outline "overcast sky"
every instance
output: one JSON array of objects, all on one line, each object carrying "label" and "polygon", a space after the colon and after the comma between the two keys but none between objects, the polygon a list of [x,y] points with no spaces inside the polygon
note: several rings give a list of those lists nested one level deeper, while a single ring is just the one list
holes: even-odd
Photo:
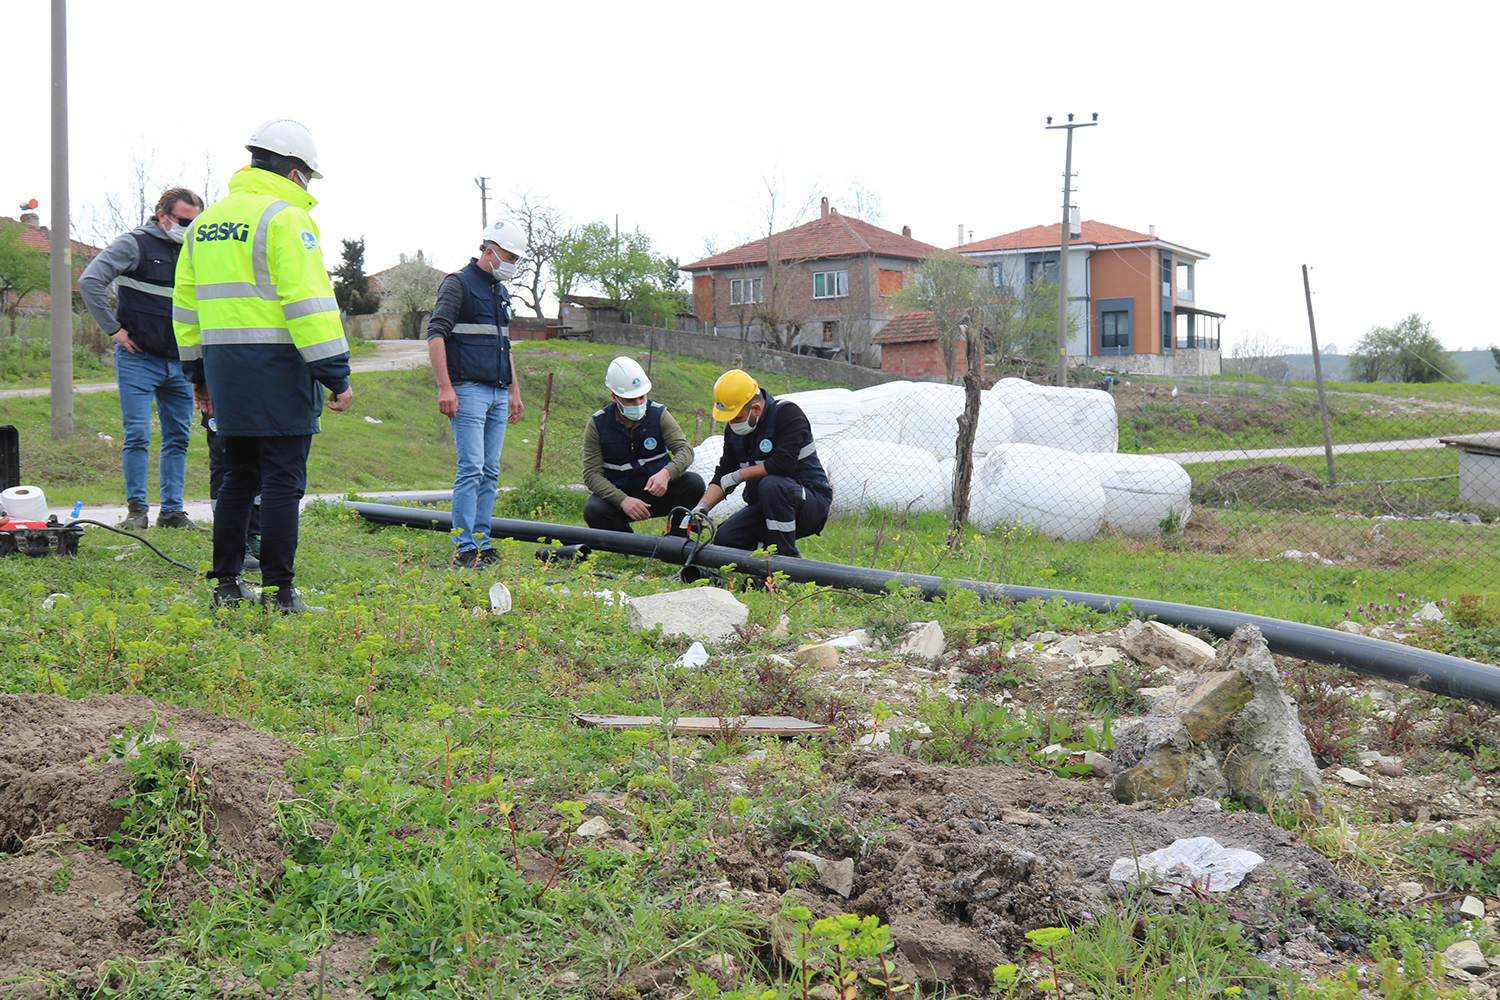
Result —
[{"label": "overcast sky", "polygon": [[[578,222],[618,219],[684,262],[703,256],[706,238],[723,250],[757,233],[766,178],[776,178],[792,202],[821,194],[849,210],[854,184],[879,195],[883,226],[950,248],[961,226],[978,240],[1060,218],[1064,133],[1044,130],[1046,116],[1099,114],[1099,126],[1077,131],[1073,161],[1082,216],[1145,232],[1212,255],[1197,268],[1198,305],[1227,315],[1224,346],[1248,336],[1304,351],[1308,332],[1299,266],[1310,264],[1320,342],[1346,353],[1366,330],[1419,311],[1448,349],[1479,348],[1500,340],[1489,296],[1497,270],[1493,111],[1496,8],[1486,4],[1261,3],[1256,5],[986,4],[876,4],[454,3],[355,5],[322,1],[258,8],[231,3],[74,0],[68,4],[71,179],[75,223],[109,191],[127,191],[133,157],[152,157],[158,178],[202,186],[206,158],[220,187],[245,162],[244,139],[266,117],[295,117],[314,131],[325,179],[312,185],[328,265],[337,266],[341,238],[366,236],[371,273],[420,248],[447,269],[471,256],[481,223],[476,176],[488,175],[500,197],[527,188]],[[0,215],[35,196],[50,223],[49,3],[9,3],[0,84],[9,113],[0,165]]]}]

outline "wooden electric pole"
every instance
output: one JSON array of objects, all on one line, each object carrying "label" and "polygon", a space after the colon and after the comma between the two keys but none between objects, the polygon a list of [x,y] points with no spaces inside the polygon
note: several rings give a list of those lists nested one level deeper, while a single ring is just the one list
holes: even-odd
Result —
[{"label": "wooden electric pole", "polygon": [[1072,176],[1071,163],[1074,129],[1082,127],[1090,127],[1097,124],[1098,113],[1093,113],[1091,122],[1074,123],[1074,115],[1070,113],[1066,124],[1053,125],[1051,115],[1047,119],[1046,129],[1067,129],[1067,135],[1063,192],[1063,201],[1059,264],[1058,268],[1059,298],[1057,333],[1058,360],[1057,375],[1057,386],[1067,386],[1067,332],[1069,305],[1069,290],[1068,263],[1071,221],[1070,201]]}]

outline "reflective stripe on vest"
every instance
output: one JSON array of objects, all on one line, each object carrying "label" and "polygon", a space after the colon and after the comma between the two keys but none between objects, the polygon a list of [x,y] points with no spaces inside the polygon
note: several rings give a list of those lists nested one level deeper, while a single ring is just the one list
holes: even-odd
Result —
[{"label": "reflective stripe on vest", "polygon": [[117,286],[133,289],[142,293],[171,298],[173,294],[173,286],[165,286],[134,279],[121,275],[116,277],[115,282]]}]

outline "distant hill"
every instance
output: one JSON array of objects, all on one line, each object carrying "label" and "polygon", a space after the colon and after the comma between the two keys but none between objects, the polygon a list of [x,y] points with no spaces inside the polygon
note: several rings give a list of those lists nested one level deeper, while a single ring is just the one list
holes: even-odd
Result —
[{"label": "distant hill", "polygon": [[[1496,369],[1491,351],[1485,350],[1454,351],[1452,355],[1459,368],[1468,376],[1467,384],[1500,384],[1500,370]],[[1324,355],[1321,359],[1325,381],[1347,381],[1347,357],[1340,355]],[[1291,379],[1310,380],[1314,378],[1314,368],[1311,354],[1285,355],[1285,360],[1291,367]],[[1224,364],[1226,371],[1231,369],[1234,360],[1226,358]]]}]

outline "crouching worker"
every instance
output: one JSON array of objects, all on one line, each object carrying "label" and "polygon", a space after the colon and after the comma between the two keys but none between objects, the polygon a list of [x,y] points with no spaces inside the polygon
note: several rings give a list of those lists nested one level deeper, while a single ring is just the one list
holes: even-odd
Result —
[{"label": "crouching worker", "polygon": [[747,550],[774,547],[778,555],[800,557],[797,538],[819,534],[826,523],[833,495],[831,485],[817,455],[810,424],[804,412],[793,402],[780,402],[761,388],[750,374],[734,368],[720,377],[714,386],[714,420],[726,423],[723,453],[713,478],[694,514],[695,524],[739,485],[744,484],[746,506],[720,525],[715,538],[716,545]]},{"label": "crouching worker", "polygon": [[[640,365],[628,357],[617,357],[610,363],[604,379],[613,401],[593,414],[586,427],[582,451],[584,482],[591,494],[584,507],[584,519],[590,528],[632,533],[631,522],[664,516],[677,508],[690,511],[704,495],[704,483],[699,475],[686,471],[695,454],[679,425],[663,404],[648,399],[652,383]],[[669,534],[686,536],[680,517],[669,523]]]}]

